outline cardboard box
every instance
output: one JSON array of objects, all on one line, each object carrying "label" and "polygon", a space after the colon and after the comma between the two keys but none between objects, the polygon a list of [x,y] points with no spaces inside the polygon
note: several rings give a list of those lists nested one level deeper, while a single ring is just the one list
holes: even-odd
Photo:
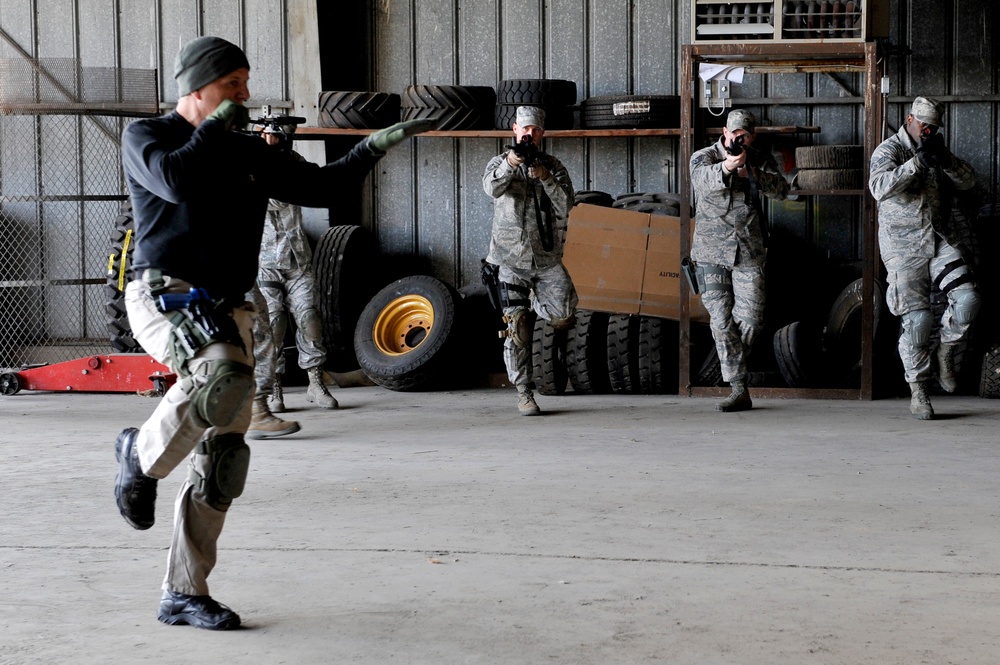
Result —
[{"label": "cardboard box", "polygon": [[[579,308],[622,314],[640,314],[679,321],[680,307],[680,253],[680,218],[640,213],[581,203],[573,208],[570,215],[564,258],[564,263],[572,278],[580,298]],[[691,296],[691,321],[709,322],[708,313],[701,304],[700,296]]]}]

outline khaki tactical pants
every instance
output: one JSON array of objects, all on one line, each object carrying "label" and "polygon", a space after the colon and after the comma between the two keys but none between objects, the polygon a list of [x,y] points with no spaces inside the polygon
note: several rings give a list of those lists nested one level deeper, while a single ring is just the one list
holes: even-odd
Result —
[{"label": "khaki tactical pants", "polygon": [[[191,454],[199,441],[225,433],[245,433],[250,425],[252,402],[249,398],[233,423],[225,428],[201,428],[190,417],[191,403],[178,381],[168,390],[151,416],[140,428],[136,442],[139,459],[144,473],[156,479],[163,479],[189,455],[191,464],[204,476],[208,475],[211,459],[206,455]],[[203,492],[194,487],[186,475],[175,501],[174,528],[163,589],[185,594],[209,595],[207,579],[216,562],[216,544],[227,514],[210,507]],[[169,343],[172,335],[172,324],[156,307],[148,284],[142,280],[134,280],[126,287],[125,302],[134,337],[152,358],[170,367]],[[217,342],[204,347],[188,364],[192,371],[209,359],[230,359],[252,366],[252,331],[254,308],[248,303],[232,312],[245,348]],[[186,285],[167,281],[183,290]]]}]

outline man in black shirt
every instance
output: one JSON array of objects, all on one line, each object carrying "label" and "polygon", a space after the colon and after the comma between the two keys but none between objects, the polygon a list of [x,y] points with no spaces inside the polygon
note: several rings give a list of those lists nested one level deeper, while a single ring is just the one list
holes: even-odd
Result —
[{"label": "man in black shirt", "polygon": [[138,277],[126,287],[126,305],[135,338],[150,355],[172,368],[180,377],[141,428],[125,428],[115,442],[119,466],[115,493],[120,513],[133,528],[148,529],[153,525],[156,484],[190,455],[190,469],[176,499],[174,531],[158,617],[163,622],[225,631],[240,626],[239,615],[210,597],[206,580],[216,562],[216,546],[230,503],[242,493],[251,454],[243,438],[251,420],[251,399],[254,393],[252,324],[256,311],[244,298],[254,284],[268,198],[305,206],[330,207],[332,194],[346,183],[361,183],[387,149],[430,126],[425,122],[401,123],[368,136],[341,159],[322,166],[294,159],[289,153],[271,149],[262,139],[239,132],[247,119],[249,64],[242,49],[220,38],[207,36],[192,40],[180,50],[174,66],[180,95],[175,112],[130,124],[122,136],[123,161],[135,215],[136,243],[132,261]]}]

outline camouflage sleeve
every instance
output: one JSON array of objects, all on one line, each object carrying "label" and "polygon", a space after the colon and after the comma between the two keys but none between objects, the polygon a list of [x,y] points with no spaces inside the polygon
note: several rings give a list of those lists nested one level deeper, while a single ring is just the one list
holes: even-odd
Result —
[{"label": "camouflage sleeve", "polygon": [[721,191],[728,189],[731,176],[723,171],[722,162],[717,160],[713,154],[712,148],[700,150],[693,155],[690,162],[691,172],[691,186],[694,191],[703,193]]},{"label": "camouflage sleeve", "polygon": [[907,188],[916,177],[921,169],[916,162],[916,157],[909,159],[889,145],[883,143],[872,153],[869,181],[869,188],[872,195],[877,201],[881,201]]},{"label": "camouflage sleeve", "polygon": [[563,232],[566,226],[569,212],[574,203],[574,189],[568,171],[562,163],[555,159],[550,171],[551,179],[542,183],[543,187],[551,202],[553,211]]},{"label": "camouflage sleeve", "polygon": [[485,192],[493,198],[499,198],[506,191],[517,170],[510,166],[506,158],[506,153],[493,158],[488,164],[485,170],[483,178],[483,187]]},{"label": "camouflage sleeve", "polygon": [[760,191],[771,199],[783,200],[787,197],[790,187],[789,183],[780,171],[774,158],[769,154],[757,152],[763,156],[761,164],[755,168],[758,186]]},{"label": "camouflage sleeve", "polygon": [[948,168],[941,169],[954,184],[958,190],[967,190],[973,188],[976,183],[976,177],[974,169],[969,163],[961,159],[953,155],[953,164]]}]

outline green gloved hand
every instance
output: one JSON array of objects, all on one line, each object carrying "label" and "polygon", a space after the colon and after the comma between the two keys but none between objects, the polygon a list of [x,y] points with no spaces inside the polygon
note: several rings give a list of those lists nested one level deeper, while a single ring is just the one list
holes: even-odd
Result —
[{"label": "green gloved hand", "polygon": [[220,103],[218,107],[209,115],[207,119],[218,119],[223,121],[227,130],[231,130],[236,129],[241,130],[245,129],[249,121],[249,112],[247,108],[228,99]]},{"label": "green gloved hand", "polygon": [[380,130],[370,135],[367,140],[368,149],[374,154],[380,156],[385,154],[387,150],[397,145],[409,137],[429,130],[435,127],[438,121],[429,119],[420,119],[401,122]]}]

